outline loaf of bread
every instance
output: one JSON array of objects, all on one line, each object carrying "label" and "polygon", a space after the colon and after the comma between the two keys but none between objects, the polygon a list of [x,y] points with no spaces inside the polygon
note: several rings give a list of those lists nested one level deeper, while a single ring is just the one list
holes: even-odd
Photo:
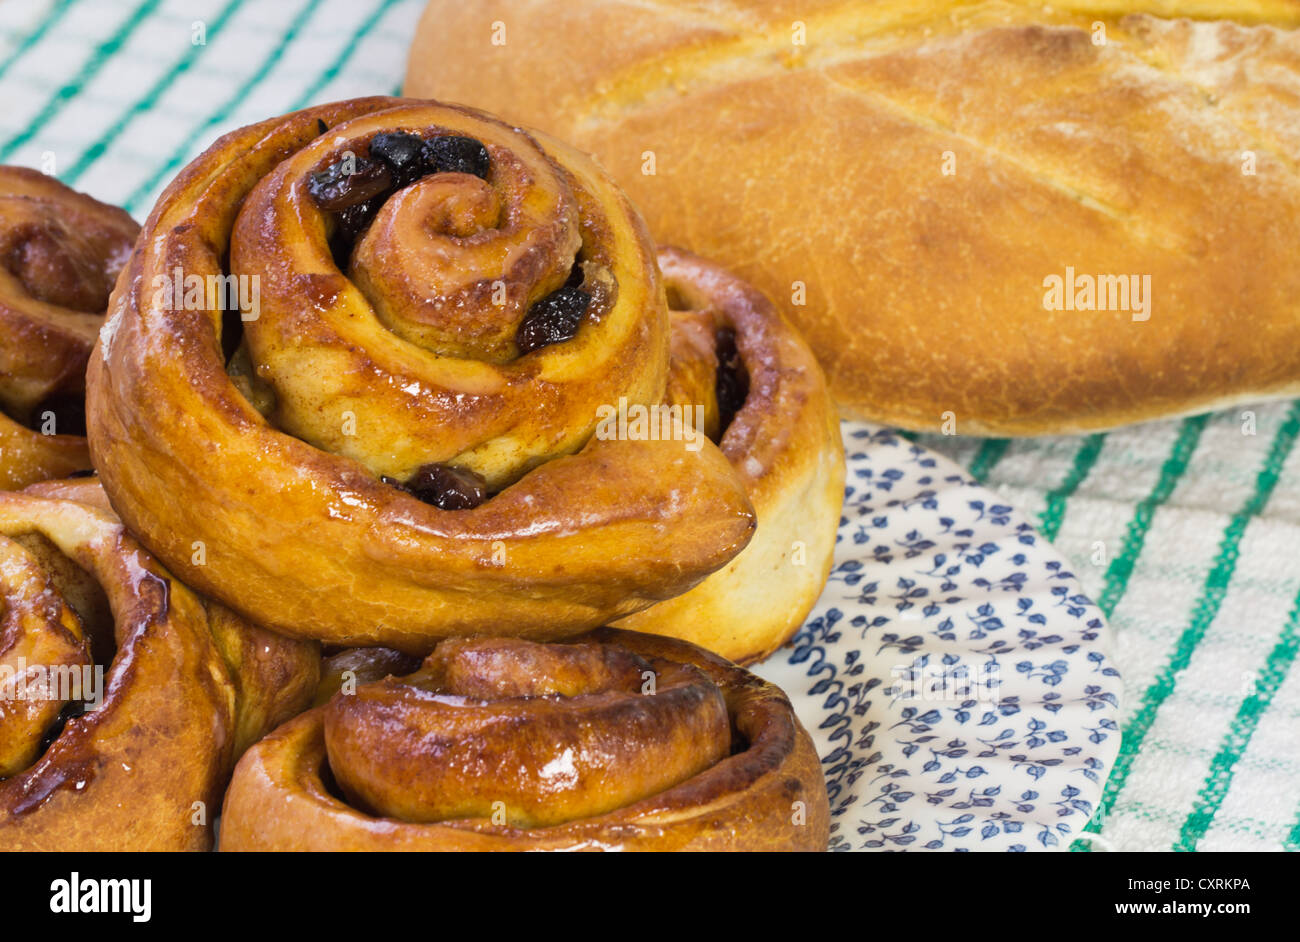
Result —
[{"label": "loaf of bread", "polygon": [[656,238],[716,258],[778,302],[809,338],[844,414],[918,429],[1006,435],[1076,432],[1300,392],[1300,272],[1291,258],[1300,230],[1300,7],[1298,0],[1095,2],[843,2],[839,0],[665,0],[649,5],[602,1],[431,0],[411,50],[406,93],[471,104],[552,133],[596,154],[642,209]]}]

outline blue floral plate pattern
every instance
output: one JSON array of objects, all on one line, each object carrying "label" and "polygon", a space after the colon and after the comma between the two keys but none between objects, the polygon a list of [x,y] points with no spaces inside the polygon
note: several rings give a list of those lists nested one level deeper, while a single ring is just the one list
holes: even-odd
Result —
[{"label": "blue floral plate pattern", "polygon": [[785,689],[822,755],[832,813],[831,850],[1053,850],[1069,847],[1092,816],[1119,747],[1120,677],[1110,658],[1110,628],[1057,552],[1018,512],[944,458],[887,429],[860,423],[843,423],[848,465],[846,497],[833,568],[826,590],[797,636],[755,671]]}]

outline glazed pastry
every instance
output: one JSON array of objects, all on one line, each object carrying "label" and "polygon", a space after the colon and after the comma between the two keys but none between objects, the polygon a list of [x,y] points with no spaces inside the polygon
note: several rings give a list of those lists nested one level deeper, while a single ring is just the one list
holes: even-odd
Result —
[{"label": "glazed pastry", "polygon": [[210,826],[234,762],[242,749],[309,704],[320,661],[314,645],[283,639],[201,599],[176,580],[131,537],[112,514],[97,481],[85,480],[44,482],[22,492],[0,492],[0,804],[0,846],[7,850],[202,850],[211,847]]},{"label": "glazed pastry", "polygon": [[[173,181],[150,215],[88,372],[91,450],[113,504],[141,541],[191,584],[278,631],[340,645],[386,645],[423,655],[442,637],[473,632],[549,639],[577,633],[681,593],[733,558],[749,540],[755,520],[743,486],[712,442],[692,451],[671,435],[655,440],[606,440],[593,435],[602,405],[661,402],[669,368],[669,325],[662,286],[644,224],[623,195],[588,158],[553,140],[535,137],[468,108],[375,97],[319,107],[235,131],[220,140]],[[241,284],[239,305],[220,309],[167,292],[168,280],[227,276]]]},{"label": "glazed pastry", "polygon": [[342,689],[351,694],[360,685],[381,680],[390,675],[399,676],[412,673],[420,666],[421,658],[389,648],[379,647],[349,648],[329,655],[322,661],[319,681],[315,695],[315,706],[323,705]]},{"label": "glazed pastry", "polygon": [[679,640],[604,628],[569,643],[547,644],[504,638],[455,639],[442,642],[414,674],[359,686],[285,724],[246,753],[236,770],[223,809],[221,850],[825,850],[829,824],[827,797],[817,755],[782,691],[716,656]]},{"label": "glazed pastry", "polygon": [[567,0],[563,2],[430,0],[413,42],[404,91],[482,107],[594,153],[641,209],[659,241],[685,245],[727,266],[782,306],[815,351],[845,416],[934,433],[973,435],[1069,434],[1300,394],[1300,271],[1293,259],[1300,218],[1300,120],[1300,3],[1295,0],[804,0]]},{"label": "glazed pastry", "polygon": [[668,402],[697,417],[706,434],[717,441],[746,487],[759,523],[753,540],[741,554],[694,589],[620,621],[619,626],[682,638],[742,664],[764,659],[796,631],[822,591],[830,569],[843,499],[845,468],[838,418],[815,358],[797,332],[762,294],[722,269],[682,250],[667,248],[659,251],[659,262],[666,283],[673,333]]},{"label": "glazed pastry", "polygon": [[43,479],[62,477],[91,466],[84,434],[84,370],[115,280],[130,253],[138,227],[126,212],[74,191],[46,175],[33,170],[0,166],[0,489],[20,488]]}]

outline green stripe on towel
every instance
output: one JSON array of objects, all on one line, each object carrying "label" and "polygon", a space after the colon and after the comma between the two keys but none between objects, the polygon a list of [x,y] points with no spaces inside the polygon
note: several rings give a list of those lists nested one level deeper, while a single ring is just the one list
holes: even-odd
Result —
[{"label": "green stripe on towel", "polygon": [[137,117],[155,106],[160,98],[176,80],[186,73],[201,56],[229,19],[247,0],[229,0],[225,7],[218,12],[207,33],[208,43],[183,51],[181,57],[138,99],[91,144],[80,156],[77,161],[62,177],[64,182],[71,186],[97,161],[128,124]]},{"label": "green stripe on towel", "polygon": [[57,90],[54,94],[24,128],[0,147],[0,163],[7,162],[14,152],[57,116],[62,110],[126,43],[137,29],[160,4],[162,0],[144,0],[112,35],[98,46],[74,78]]},{"label": "green stripe on towel", "polygon": [[[1110,810],[1126,784],[1134,762],[1162,705],[1174,691],[1177,677],[1188,665],[1199,643],[1218,614],[1237,563],[1240,543],[1249,522],[1266,504],[1276,485],[1281,468],[1300,434],[1300,402],[1292,404],[1274,438],[1264,462],[1258,473],[1252,494],[1238,512],[1234,514],[1221,539],[1218,552],[1207,576],[1191,622],[1180,636],[1166,665],[1145,692],[1138,707],[1124,729],[1120,752],[1113,770],[1104,790],[1100,808],[1103,818]],[[1086,829],[1095,832],[1097,828],[1091,823]],[[1202,426],[1206,417],[1198,417]]]}]

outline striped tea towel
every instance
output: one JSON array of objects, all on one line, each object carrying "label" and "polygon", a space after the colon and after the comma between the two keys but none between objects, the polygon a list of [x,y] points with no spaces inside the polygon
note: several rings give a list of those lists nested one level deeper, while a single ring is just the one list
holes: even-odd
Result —
[{"label": "striped tea towel", "polygon": [[1110,619],[1126,690],[1121,751],[1090,829],[1099,835],[1090,849],[1147,850],[1296,850],[1300,844],[1300,646],[1300,402],[1265,404],[1180,420],[1150,423],[1102,435],[1017,441],[924,437],[924,443],[951,455],[1029,515],[1066,555],[1086,588]]}]

